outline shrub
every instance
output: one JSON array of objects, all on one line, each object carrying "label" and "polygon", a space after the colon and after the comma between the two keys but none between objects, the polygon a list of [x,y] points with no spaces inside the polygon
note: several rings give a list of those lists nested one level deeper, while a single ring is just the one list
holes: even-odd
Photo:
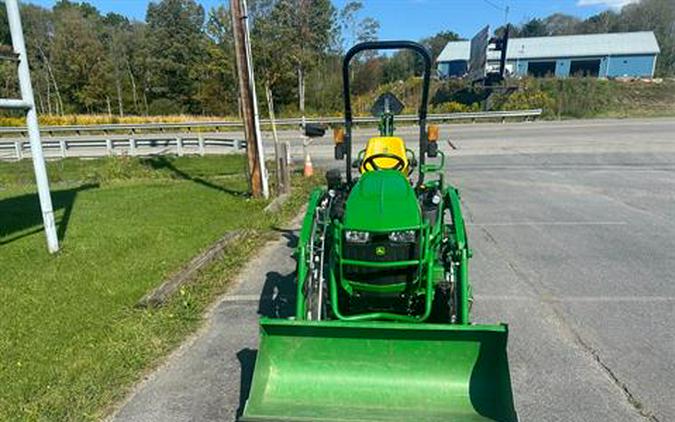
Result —
[{"label": "shrub", "polygon": [[145,165],[139,159],[125,155],[110,157],[105,158],[102,166],[95,169],[93,174],[87,178],[100,182],[109,182],[117,180],[125,180],[145,178],[166,177],[162,172],[153,172],[151,168]]},{"label": "shrub", "polygon": [[168,99],[163,98],[152,101],[149,106],[150,114],[155,115],[166,115],[179,114],[183,111],[179,103],[175,101]]},{"label": "shrub", "polygon": [[551,114],[554,110],[555,101],[548,93],[543,91],[537,87],[525,87],[525,88],[510,95],[504,100],[499,108],[503,110],[518,110],[541,109],[543,110],[545,115]]},{"label": "shrub", "polygon": [[617,83],[605,80],[600,80],[593,78],[567,78],[565,79],[542,79],[535,82],[541,90],[547,93],[549,97],[554,99],[552,106],[553,114],[558,117],[569,117],[578,118],[594,116],[609,109],[614,99],[614,95],[612,87]]},{"label": "shrub", "polygon": [[454,113],[471,112],[475,112],[480,111],[480,103],[475,103],[468,105],[453,101],[449,101],[451,102],[440,103],[431,107],[431,113]]}]

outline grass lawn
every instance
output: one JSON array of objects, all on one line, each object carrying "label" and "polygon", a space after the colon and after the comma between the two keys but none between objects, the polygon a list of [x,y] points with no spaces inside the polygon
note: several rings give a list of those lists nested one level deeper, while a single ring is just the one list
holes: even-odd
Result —
[{"label": "grass lawn", "polygon": [[[37,199],[32,182],[30,162],[0,163],[0,374],[0,420],[91,420],[104,416],[108,406],[123,396],[129,386],[199,325],[203,309],[221,291],[248,254],[263,242],[275,225],[297,211],[311,183],[303,181],[283,212],[273,219],[263,214],[264,201],[250,200],[245,195],[244,160],[239,155],[223,157],[79,160],[72,159],[49,163],[58,230],[64,250],[55,256],[47,254]],[[255,229],[258,234],[236,245],[225,258],[203,272],[198,283],[182,290],[167,306],[156,310],[135,309],[134,305],[142,296],[228,230],[241,227]]]}]

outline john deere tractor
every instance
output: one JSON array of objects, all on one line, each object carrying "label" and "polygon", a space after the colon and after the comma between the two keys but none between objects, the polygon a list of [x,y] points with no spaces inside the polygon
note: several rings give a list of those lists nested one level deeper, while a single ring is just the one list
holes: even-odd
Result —
[{"label": "john deere tractor", "polygon": [[[438,147],[438,128],[426,125],[431,65],[430,53],[421,45],[405,41],[359,43],[346,54],[343,67],[345,114],[344,129],[336,131],[335,158],[346,161],[344,171],[335,170],[327,172],[327,186],[312,192],[297,247],[297,300],[294,318],[260,320],[260,342],[251,389],[242,419],[248,421],[516,421],[506,352],[507,332],[506,325],[475,325],[470,321],[471,291],[468,272],[469,250],[458,191],[444,182],[444,156]],[[376,49],[410,49],[421,56],[425,69],[419,113],[419,150],[416,155],[394,131],[395,116],[404,109],[393,94],[381,95],[372,110],[380,119],[379,131],[355,157],[352,153],[352,114],[349,85],[351,59],[359,52]]]}]

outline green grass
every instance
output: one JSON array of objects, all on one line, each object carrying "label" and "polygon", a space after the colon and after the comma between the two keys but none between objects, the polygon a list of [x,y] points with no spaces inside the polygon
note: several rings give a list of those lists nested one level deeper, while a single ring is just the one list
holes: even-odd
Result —
[{"label": "green grass", "polygon": [[[134,179],[177,179],[184,178],[181,173],[193,178],[205,176],[216,178],[235,175],[243,175],[245,168],[241,156],[234,155],[224,156],[206,156],[198,159],[194,157],[155,157],[147,159],[140,159],[124,156],[99,159],[68,159],[56,161],[51,161],[47,163],[50,180],[52,184],[72,183],[76,184],[84,182],[93,183],[109,182]],[[28,159],[18,162],[6,162],[0,161],[0,193],[5,189],[31,185],[34,181],[32,162]]]},{"label": "green grass", "polygon": [[[49,164],[56,215],[63,251],[51,257],[46,252],[36,196],[32,187],[29,162],[0,164],[0,354],[0,420],[93,420],[104,415],[108,406],[122,397],[143,371],[156,364],[189,333],[199,325],[202,311],[240,267],[242,262],[269,234],[274,226],[298,210],[312,182],[302,181],[282,213],[271,219],[263,213],[264,201],[250,199],[245,195],[244,162],[240,156],[141,160],[137,159],[69,160]],[[156,310],[140,310],[133,306],[142,296],[228,230],[241,227],[253,229],[257,234],[236,244],[223,259],[201,274],[198,283],[184,289],[163,308]]]},{"label": "green grass", "polygon": [[511,110],[542,108],[546,119],[616,118],[660,117],[675,116],[675,80],[667,79],[659,83],[639,81],[626,82],[611,80],[601,80],[594,78],[568,78],[564,79],[546,78],[537,79],[527,78],[519,81],[520,91],[506,96],[497,96],[494,101],[497,108]]}]

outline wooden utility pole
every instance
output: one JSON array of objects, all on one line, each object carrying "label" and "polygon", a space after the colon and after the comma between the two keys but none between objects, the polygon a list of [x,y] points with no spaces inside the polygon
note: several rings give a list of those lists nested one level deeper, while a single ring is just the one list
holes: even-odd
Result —
[{"label": "wooden utility pole", "polygon": [[248,30],[245,20],[247,18],[241,0],[230,0],[233,32],[234,36],[236,59],[240,96],[241,112],[244,124],[244,130],[247,143],[248,171],[249,171],[251,192],[254,197],[268,197],[268,193],[264,162],[262,155],[262,142],[256,121],[257,117],[252,65],[248,36]]}]

